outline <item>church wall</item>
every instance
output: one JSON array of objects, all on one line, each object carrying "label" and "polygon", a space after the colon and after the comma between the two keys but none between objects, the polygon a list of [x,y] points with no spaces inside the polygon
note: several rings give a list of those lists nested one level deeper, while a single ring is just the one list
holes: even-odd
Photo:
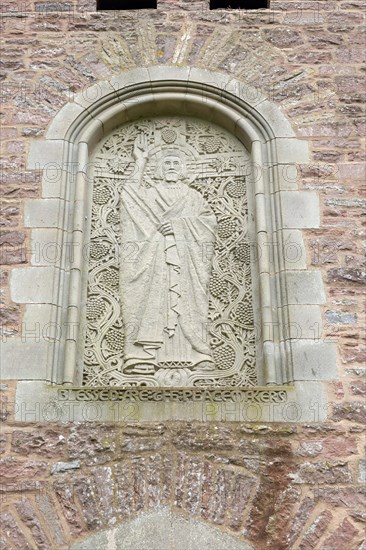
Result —
[{"label": "church wall", "polygon": [[[2,548],[62,548],[100,529],[104,529],[164,505],[213,525],[258,548],[362,548],[362,497],[365,472],[363,428],[365,391],[362,290],[365,274],[362,188],[364,184],[364,90],[362,66],[364,60],[363,1],[271,1],[271,9],[263,12],[207,11],[206,2],[161,0],[157,11],[96,13],[94,1],[66,2],[23,2],[4,0],[1,15],[3,38],[0,87],[2,103],[1,230],[3,349],[14,344],[0,390],[3,426],[0,438],[2,510],[5,533],[0,540]],[[319,422],[316,410],[313,422],[302,424],[249,422],[236,410],[223,409],[218,423],[203,406],[202,423],[167,422],[138,425],[128,409],[115,424],[93,422],[62,424],[56,422],[38,423],[36,412],[25,408],[24,422],[14,421],[15,380],[25,377],[24,348],[29,357],[29,366],[44,376],[46,359],[44,353],[45,335],[31,323],[9,283],[14,269],[31,268],[32,256],[52,267],[56,253],[47,243],[30,240],[30,216],[41,219],[36,210],[29,211],[28,200],[40,198],[42,172],[26,168],[31,141],[43,139],[54,116],[74,96],[94,84],[138,66],[160,65],[197,66],[229,74],[261,90],[288,118],[297,137],[310,143],[310,160],[288,176],[298,182],[300,190],[317,191],[321,210],[320,228],[304,230],[307,268],[321,271],[328,301],[322,308],[322,338],[337,345],[337,379],[328,383],[327,422]],[[49,229],[51,243],[56,229],[48,226],[47,216],[40,224]],[[50,172],[50,210],[52,206],[52,176]]]}]

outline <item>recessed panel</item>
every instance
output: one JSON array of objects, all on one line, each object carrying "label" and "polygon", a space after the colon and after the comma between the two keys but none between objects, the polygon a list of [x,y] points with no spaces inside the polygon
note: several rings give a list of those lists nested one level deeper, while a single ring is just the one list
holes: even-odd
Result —
[{"label": "recessed panel", "polygon": [[252,386],[257,384],[252,289],[251,257],[246,175],[248,157],[243,145],[233,136],[218,126],[197,119],[172,117],[157,117],[127,124],[117,129],[103,141],[94,156],[95,177],[92,200],[85,318],[84,347],[80,363],[86,386],[124,386],[189,387]]}]

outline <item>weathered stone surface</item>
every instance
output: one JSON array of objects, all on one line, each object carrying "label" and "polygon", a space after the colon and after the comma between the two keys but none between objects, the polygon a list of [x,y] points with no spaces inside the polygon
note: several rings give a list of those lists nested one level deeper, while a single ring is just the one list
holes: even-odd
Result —
[{"label": "weathered stone surface", "polygon": [[248,505],[251,494],[256,486],[256,479],[242,474],[238,474],[234,480],[234,491],[231,496],[231,500],[232,502],[230,508],[228,524],[230,528],[236,531],[240,529],[243,523],[244,512]]},{"label": "weathered stone surface", "polygon": [[68,440],[69,456],[72,459],[79,459],[88,464],[104,463],[114,457],[117,449],[116,432],[113,428],[102,426],[99,430],[95,429],[90,431],[89,427],[82,426],[73,428]]},{"label": "weathered stone surface", "polygon": [[0,246],[5,244],[6,245],[14,246],[15,245],[19,245],[23,243],[25,239],[25,233],[20,231],[0,231]]},{"label": "weathered stone surface", "polygon": [[357,321],[357,314],[353,313],[338,311],[327,310],[325,313],[325,317],[327,322],[334,324],[355,324]]},{"label": "weathered stone surface", "polygon": [[82,507],[84,519],[87,527],[90,530],[98,529],[102,526],[102,522],[100,518],[99,512],[97,488],[94,482],[91,478],[83,477],[81,478],[76,478],[73,485],[75,493],[80,501]]},{"label": "weathered stone surface", "polygon": [[318,516],[305,533],[305,536],[301,540],[299,547],[300,550],[307,550],[310,548],[315,548],[320,538],[326,530],[333,516],[329,510],[325,510]]},{"label": "weathered stone surface", "polygon": [[340,239],[334,239],[322,237],[323,238],[312,239],[309,244],[312,250],[312,265],[319,265],[339,263],[340,258],[339,257],[340,251],[347,250],[355,250],[357,245],[350,239],[338,238]]},{"label": "weathered stone surface", "polygon": [[131,483],[132,483],[131,474],[131,468],[130,463],[117,463],[114,468],[116,483],[116,510],[119,515],[124,518],[128,517],[132,513],[133,507],[133,495]]},{"label": "weathered stone surface", "polygon": [[349,403],[335,404],[333,412],[333,419],[336,421],[346,420],[354,422],[359,422],[361,423],[365,422],[366,412],[366,404],[363,402],[347,402]]},{"label": "weathered stone surface", "polygon": [[296,45],[296,46],[302,43],[302,37],[299,32],[296,31],[289,28],[283,28],[281,29],[269,29],[264,32],[265,36],[268,41],[275,46],[279,48],[290,48]]},{"label": "weathered stone surface", "polygon": [[48,526],[52,526],[52,542],[57,543],[55,544],[60,547],[66,542],[65,537],[61,523],[60,524],[60,519],[56,510],[55,504],[49,496],[45,494],[40,494],[42,495],[37,495],[37,504],[44,521]]},{"label": "weathered stone surface", "polygon": [[[259,486],[253,500],[248,522],[249,539],[254,541],[258,546],[266,543],[268,520],[275,512],[278,499],[281,498],[282,493],[286,491],[290,483],[290,473],[292,469],[292,452],[286,457],[276,458],[272,458],[267,461],[265,471],[261,477]],[[286,522],[283,528],[276,534],[277,542],[279,542],[279,546],[283,545],[287,527]]]},{"label": "weathered stone surface", "polygon": [[0,209],[0,227],[9,227],[13,226],[18,225],[20,213],[19,207],[15,204],[11,204],[7,205],[4,204]]},{"label": "weathered stone surface", "polygon": [[139,437],[140,438],[123,437],[121,441],[120,447],[122,451],[127,452],[151,451],[159,449],[164,445],[164,439],[160,438],[147,438]]},{"label": "weathered stone surface", "polygon": [[157,436],[163,435],[167,430],[167,426],[163,424],[151,424],[145,423],[147,424],[124,424],[121,428],[121,433],[125,435],[132,436],[152,437]]},{"label": "weathered stone surface", "polygon": [[114,505],[114,491],[115,487],[112,469],[109,465],[109,467],[99,467],[95,469],[93,475],[95,482],[97,500],[99,512],[105,524],[109,525],[113,525],[116,521]]},{"label": "weathered stone surface", "polygon": [[58,431],[49,430],[39,430],[29,433],[21,431],[14,431],[12,435],[12,451],[23,455],[34,454],[49,457],[49,458],[66,456],[66,439],[63,434]]},{"label": "weathered stone surface", "polygon": [[339,526],[334,532],[334,533],[325,540],[321,547],[322,550],[343,550],[351,547],[351,542],[359,532],[350,521],[346,518]]},{"label": "weathered stone surface", "polygon": [[351,383],[349,387],[350,387],[351,392],[355,395],[366,395],[366,382],[361,380],[359,381],[355,381]]},{"label": "weathered stone surface", "polygon": [[363,365],[365,364],[366,356],[366,349],[357,349],[347,350],[342,353],[342,358],[344,363],[360,363]]},{"label": "weathered stone surface", "polygon": [[42,550],[47,550],[50,546],[50,540],[46,535],[43,529],[32,505],[29,500],[23,499],[15,505],[18,513],[25,524],[31,532],[33,537],[36,542],[38,548]]},{"label": "weathered stone surface", "polygon": [[316,489],[316,497],[333,507],[341,507],[345,506],[346,508],[356,510],[363,507],[366,502],[366,490],[364,486],[348,487],[326,487],[318,486]]},{"label": "weathered stone surface", "polygon": [[74,461],[66,462],[58,462],[52,465],[51,469],[51,473],[52,475],[66,472],[79,469],[80,467],[80,463],[79,459]]},{"label": "weathered stone surface", "polygon": [[335,436],[331,435],[324,438],[322,442],[324,456],[335,457],[345,457],[359,453],[358,452],[357,441],[354,437],[340,436]]},{"label": "weathered stone surface", "polygon": [[23,248],[3,247],[0,253],[1,260],[4,265],[23,264],[27,262],[26,252],[27,251]]},{"label": "weathered stone surface", "polygon": [[328,271],[328,276],[330,281],[334,281],[338,280],[343,281],[347,281],[359,283],[364,283],[366,280],[366,272],[360,269],[346,268],[335,268]]},{"label": "weathered stone surface", "polygon": [[301,503],[297,513],[292,522],[291,527],[286,537],[288,544],[290,548],[298,537],[299,537],[310,515],[316,506],[316,502],[312,499],[306,496]]},{"label": "weathered stone surface", "polygon": [[14,548],[21,550],[33,550],[34,546],[31,545],[26,539],[22,531],[20,530],[16,520],[12,514],[6,511],[5,511],[0,514],[1,523],[4,533],[11,542]]},{"label": "weathered stone surface", "polygon": [[4,479],[26,479],[43,476],[47,470],[47,463],[42,461],[29,460],[25,460],[21,461],[11,457],[8,457],[0,460],[0,475],[4,477]]},{"label": "weathered stone surface", "polygon": [[312,462],[314,463],[307,462],[300,465],[294,474],[288,474],[294,483],[303,483],[316,484],[325,483],[329,484],[342,483],[346,483],[351,481],[351,476],[347,463],[342,461],[329,461],[325,462]]},{"label": "weathered stone surface", "polygon": [[96,548],[107,548],[111,543],[115,550],[151,548],[163,550],[179,550],[183,548],[190,550],[200,550],[203,544],[208,548],[213,548],[223,550],[252,550],[252,546],[242,537],[238,540],[227,533],[225,533],[194,518],[187,518],[166,508],[154,511],[144,512],[137,517],[132,519],[105,532],[98,533],[87,538],[83,541],[72,544],[69,550],[88,550]]},{"label": "weathered stone surface", "polygon": [[212,427],[208,426],[204,427],[189,427],[178,434],[174,442],[178,448],[189,448],[197,450],[220,449],[231,449],[233,446],[233,441],[230,429],[223,427],[216,426]]},{"label": "weathered stone surface", "polygon": [[361,483],[366,483],[366,460],[363,459],[359,461],[359,465],[358,482]]},{"label": "weathered stone surface", "polygon": [[7,440],[7,437],[5,433],[1,433],[0,436],[0,452],[1,454],[5,452]]},{"label": "weathered stone surface", "polygon": [[8,307],[4,307],[0,308],[0,326],[5,327],[20,327],[20,312],[19,307],[15,306],[10,306]]},{"label": "weathered stone surface", "polygon": [[72,486],[67,483],[62,481],[54,483],[54,488],[56,496],[59,502],[69,526],[70,530],[73,535],[80,535],[84,531],[86,531],[83,521],[80,515],[80,511],[75,502],[75,493]]},{"label": "weathered stone surface", "polygon": [[323,449],[323,443],[321,440],[315,441],[317,440],[313,441],[307,441],[301,442],[296,452],[297,455],[305,457],[311,457],[316,456],[321,454]]}]

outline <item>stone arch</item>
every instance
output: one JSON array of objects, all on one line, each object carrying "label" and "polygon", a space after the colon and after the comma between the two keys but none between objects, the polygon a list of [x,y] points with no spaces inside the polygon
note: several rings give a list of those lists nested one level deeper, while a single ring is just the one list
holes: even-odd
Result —
[{"label": "stone arch", "polygon": [[[307,270],[305,251],[300,229],[319,227],[319,206],[316,191],[299,191],[296,176],[297,165],[309,161],[308,142],[296,138],[289,123],[280,110],[257,90],[227,75],[191,67],[150,67],[129,71],[106,82],[100,82],[75,95],[72,102],[63,107],[50,126],[45,141],[33,141],[29,157],[29,168],[43,169],[43,199],[27,201],[26,218],[32,219],[53,208],[55,219],[54,225],[58,230],[57,243],[61,250],[72,243],[73,257],[64,255],[53,271],[53,284],[43,291],[48,293],[46,301],[54,305],[51,321],[57,327],[67,327],[67,335],[53,341],[49,350],[47,380],[72,386],[76,380],[75,366],[78,335],[74,328],[78,326],[81,288],[82,249],[89,153],[100,139],[117,126],[147,115],[178,114],[196,116],[220,125],[240,139],[250,154],[253,170],[255,237],[261,253],[258,258],[259,297],[261,324],[261,349],[263,354],[262,385],[293,384],[307,382],[310,393],[315,391],[317,402],[322,402],[320,387],[313,382],[335,377],[335,351],[332,344],[319,342],[320,307],[325,298],[320,272]],[[12,285],[15,301],[26,302],[17,289],[24,275],[20,270],[14,270]],[[308,325],[300,335],[292,328],[297,327],[305,306]],[[283,252],[289,243],[297,254],[289,259]],[[32,268],[35,278],[37,269],[49,268]]]}]

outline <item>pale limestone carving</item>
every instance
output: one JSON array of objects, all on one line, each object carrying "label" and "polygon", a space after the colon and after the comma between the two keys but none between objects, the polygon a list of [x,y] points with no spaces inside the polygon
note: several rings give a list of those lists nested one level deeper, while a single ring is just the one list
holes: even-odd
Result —
[{"label": "pale limestone carving", "polygon": [[[172,148],[164,150],[158,159],[155,174],[155,185],[146,188],[142,183],[143,173],[148,157],[148,141],[143,133],[135,140],[134,153],[138,168],[138,185],[127,181],[121,192],[121,238],[122,251],[131,243],[136,247],[136,261],[121,264],[121,286],[122,316],[125,326],[133,327],[133,337],[125,340],[123,372],[138,374],[159,374],[159,369],[191,369],[214,370],[214,364],[208,342],[203,338],[202,329],[208,323],[208,286],[211,269],[211,258],[204,258],[203,247],[213,246],[215,240],[216,218],[209,205],[199,193],[183,183],[188,176],[184,157],[180,151]],[[170,371],[167,378],[172,381],[177,377]]]},{"label": "pale limestone carving", "polygon": [[94,159],[96,168],[94,182],[84,358],[83,362],[84,380],[87,385],[141,386],[239,386],[256,384],[254,332],[246,186],[243,171],[245,160],[243,145],[222,129],[198,120],[159,117],[122,126],[103,142]]}]

